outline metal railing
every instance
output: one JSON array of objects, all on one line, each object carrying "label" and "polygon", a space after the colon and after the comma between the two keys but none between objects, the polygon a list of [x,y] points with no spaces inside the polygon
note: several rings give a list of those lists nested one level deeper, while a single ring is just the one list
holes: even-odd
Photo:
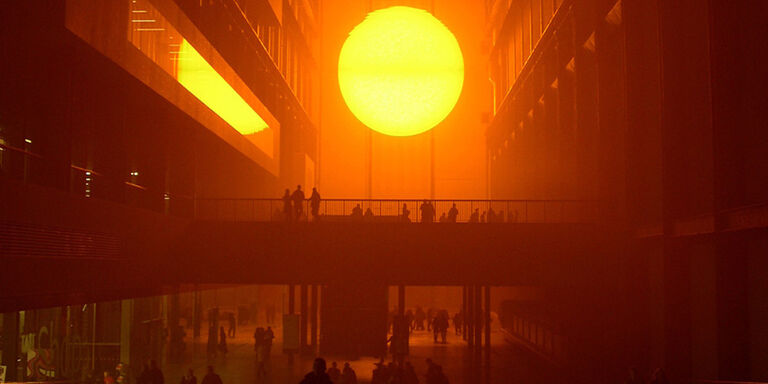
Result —
[{"label": "metal railing", "polygon": [[428,200],[386,199],[327,199],[321,200],[314,216],[310,200],[304,201],[298,214],[290,207],[294,220],[289,219],[283,199],[252,198],[254,199],[195,199],[195,219],[206,220],[268,222],[358,221],[367,222],[423,222],[423,213],[422,206],[427,200],[434,208],[434,222],[454,222],[449,219],[452,207],[456,207],[456,215],[455,222],[500,223],[587,223],[596,222],[598,215],[598,205],[595,201],[573,200]]}]

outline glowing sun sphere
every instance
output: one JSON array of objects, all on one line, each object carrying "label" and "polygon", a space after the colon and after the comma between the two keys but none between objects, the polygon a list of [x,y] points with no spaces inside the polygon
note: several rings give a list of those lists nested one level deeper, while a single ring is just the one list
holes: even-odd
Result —
[{"label": "glowing sun sphere", "polygon": [[338,74],[342,96],[353,114],[368,127],[383,134],[394,136],[409,136],[426,132],[438,124],[451,112],[459,97],[463,85],[464,71],[463,57],[457,40],[447,27],[427,11],[409,7],[397,6],[370,12],[364,21],[351,31],[340,52]]}]

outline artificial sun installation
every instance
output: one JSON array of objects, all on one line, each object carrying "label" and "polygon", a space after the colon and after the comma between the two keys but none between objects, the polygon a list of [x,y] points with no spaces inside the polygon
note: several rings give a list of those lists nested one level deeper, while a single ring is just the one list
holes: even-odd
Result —
[{"label": "artificial sun installation", "polygon": [[338,75],[341,93],[349,109],[363,124],[380,133],[392,136],[412,136],[428,131],[444,120],[454,107],[462,90],[464,75],[463,57],[457,40],[450,30],[429,12],[411,7],[397,6],[370,12],[363,21],[352,30],[342,47],[339,58]]}]

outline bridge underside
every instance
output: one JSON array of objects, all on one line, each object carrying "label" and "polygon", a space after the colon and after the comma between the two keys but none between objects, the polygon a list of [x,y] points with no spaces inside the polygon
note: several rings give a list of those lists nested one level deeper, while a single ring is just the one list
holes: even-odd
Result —
[{"label": "bridge underside", "polygon": [[392,285],[465,285],[469,284],[512,285],[567,285],[573,283],[576,276],[599,270],[607,250],[614,245],[614,239],[601,227],[579,224],[465,224],[333,223],[301,224],[192,222],[178,242],[172,257],[182,274],[175,276],[178,282],[229,283],[301,283],[326,284],[344,279],[348,281],[380,282]]},{"label": "bridge underside", "polygon": [[327,284],[341,281],[397,285],[544,285],[566,287],[583,284],[594,284],[593,279],[609,270],[621,237],[601,226],[578,224],[423,224],[330,222],[314,223],[269,223],[184,220],[100,200],[79,198],[47,188],[8,181],[0,189],[1,201],[14,203],[0,205],[0,252],[7,267],[0,272],[0,311],[91,302],[162,293],[164,289],[182,284]]}]

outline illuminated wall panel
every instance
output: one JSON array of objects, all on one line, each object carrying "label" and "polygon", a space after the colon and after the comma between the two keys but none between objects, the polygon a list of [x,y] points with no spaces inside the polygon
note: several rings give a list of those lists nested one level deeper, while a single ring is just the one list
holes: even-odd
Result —
[{"label": "illuminated wall panel", "polygon": [[217,51],[176,6],[172,1],[129,0],[109,2],[90,0],[67,0],[67,28],[143,82],[241,152],[275,175],[279,174],[279,141],[280,124],[276,119]]}]

